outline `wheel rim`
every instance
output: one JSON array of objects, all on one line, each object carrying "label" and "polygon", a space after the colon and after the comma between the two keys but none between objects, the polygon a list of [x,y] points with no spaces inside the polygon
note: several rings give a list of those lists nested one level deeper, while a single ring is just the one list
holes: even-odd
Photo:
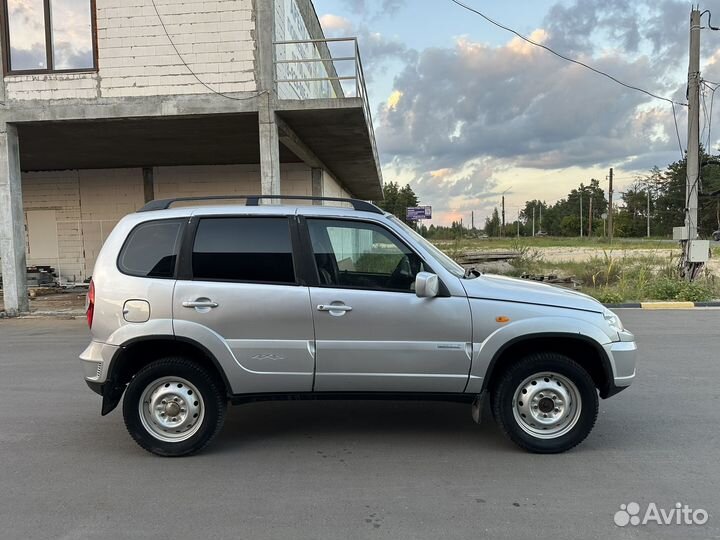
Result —
[{"label": "wheel rim", "polygon": [[200,428],[203,422],[205,409],[202,395],[192,383],[180,377],[163,377],[152,382],[144,389],[139,404],[139,415],[144,428],[155,438],[164,442],[181,442],[193,436]]},{"label": "wheel rim", "polygon": [[557,373],[549,372],[544,372],[532,375],[523,381],[516,390],[513,399],[513,413],[516,421],[523,431],[536,438],[545,439],[552,439],[560,437],[572,430],[580,418],[582,407],[582,402],[578,388],[570,379]]}]

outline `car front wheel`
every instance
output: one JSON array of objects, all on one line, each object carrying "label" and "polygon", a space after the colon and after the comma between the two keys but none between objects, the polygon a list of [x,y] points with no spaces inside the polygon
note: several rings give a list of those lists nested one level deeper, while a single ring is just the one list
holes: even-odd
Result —
[{"label": "car front wheel", "polygon": [[128,385],[123,402],[123,413],[127,429],[132,437],[142,448],[157,455],[174,457],[192,454],[204,448],[220,430],[223,424],[227,405],[226,397],[219,384],[211,374],[200,366],[184,358],[173,357],[155,361],[141,369]]},{"label": "car front wheel", "polygon": [[595,424],[599,406],[597,390],[591,377],[579,364],[564,355],[553,353],[536,353],[527,356],[508,369],[501,377],[492,394],[492,406],[494,415],[501,428],[511,440],[526,450],[537,453],[559,453],[571,449],[586,438]]}]

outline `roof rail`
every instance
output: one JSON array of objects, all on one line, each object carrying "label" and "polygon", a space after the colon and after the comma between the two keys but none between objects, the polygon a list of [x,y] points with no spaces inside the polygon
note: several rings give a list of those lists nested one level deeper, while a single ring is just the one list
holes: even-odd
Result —
[{"label": "roof rail", "polygon": [[311,201],[348,203],[357,211],[362,211],[380,214],[385,212],[375,205],[369,202],[356,199],[347,198],[327,197],[301,196],[279,195],[228,195],[226,196],[209,196],[185,197],[153,200],[137,211],[144,212],[160,210],[165,210],[175,203],[180,202],[205,201],[218,200],[235,200],[244,199],[246,202],[246,206],[258,206],[261,199],[280,200],[307,200]]}]

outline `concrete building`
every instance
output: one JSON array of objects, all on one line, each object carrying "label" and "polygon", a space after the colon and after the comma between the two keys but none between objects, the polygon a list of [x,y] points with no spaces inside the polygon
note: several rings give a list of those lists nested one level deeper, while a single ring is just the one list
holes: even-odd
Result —
[{"label": "concrete building", "polygon": [[360,58],[356,40],[326,40],[310,0],[0,0],[4,78],[0,79],[0,250],[5,308],[9,313],[27,310],[26,265],[52,265],[65,283],[89,278],[102,241],[121,217],[155,198],[202,195],[261,194],[344,196],[373,199],[382,197],[382,181]]}]

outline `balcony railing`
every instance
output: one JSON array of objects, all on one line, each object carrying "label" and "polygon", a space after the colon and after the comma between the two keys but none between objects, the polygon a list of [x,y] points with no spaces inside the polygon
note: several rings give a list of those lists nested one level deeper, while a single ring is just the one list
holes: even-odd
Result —
[{"label": "balcony railing", "polygon": [[279,99],[300,100],[358,98],[362,100],[363,107],[374,144],[374,132],[372,128],[372,119],[363,68],[357,38],[329,38],[323,39],[291,40],[274,42],[275,50],[275,84]]}]

